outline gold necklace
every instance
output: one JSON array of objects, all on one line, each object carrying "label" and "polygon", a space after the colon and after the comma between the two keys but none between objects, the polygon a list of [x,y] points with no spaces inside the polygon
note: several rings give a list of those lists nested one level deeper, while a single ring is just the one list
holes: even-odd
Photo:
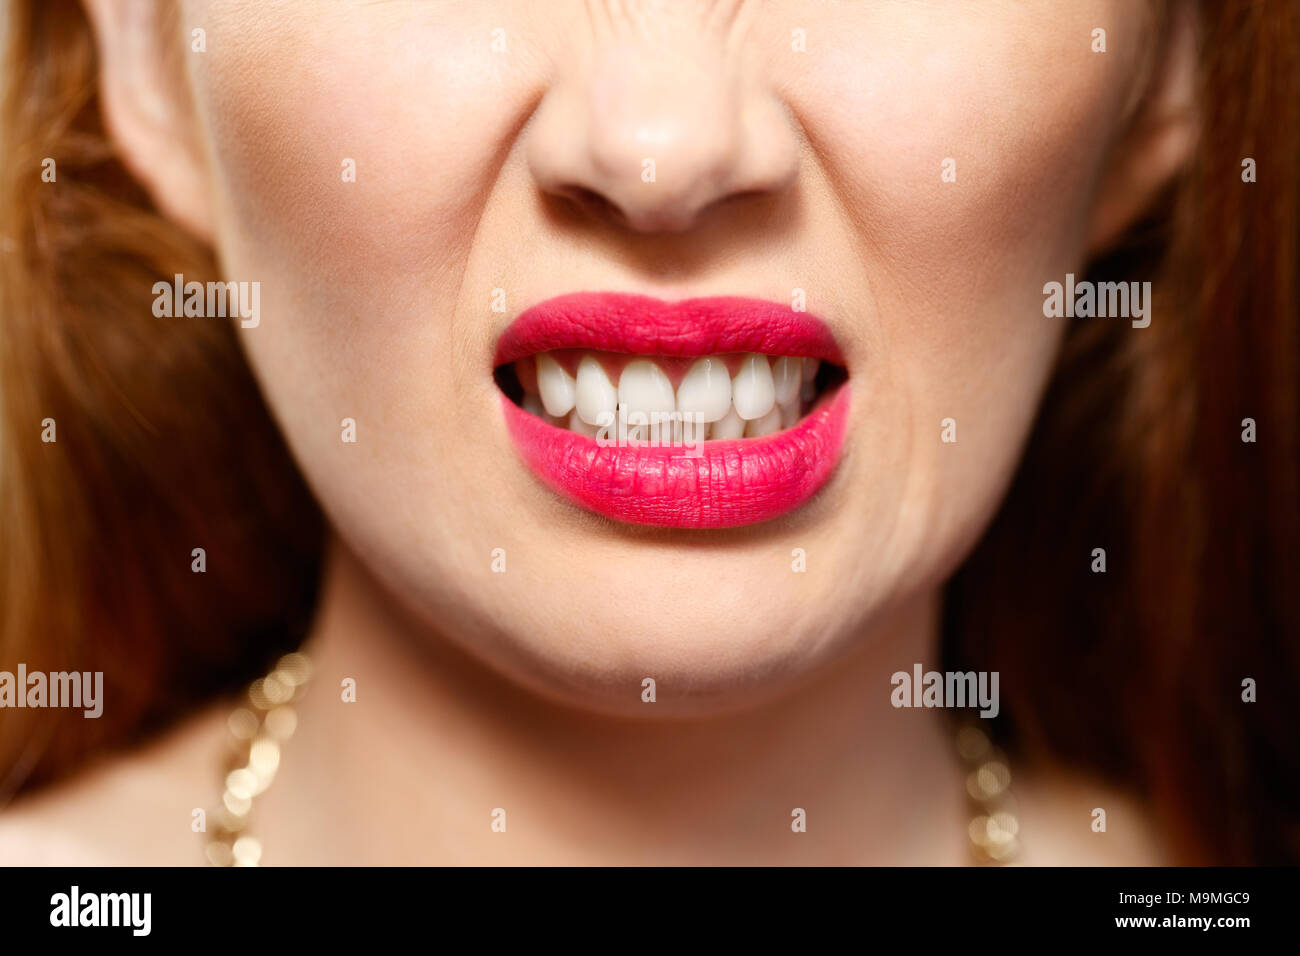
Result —
[{"label": "gold necklace", "polygon": [[296,705],[311,674],[310,660],[302,653],[291,653],[280,658],[273,669],[250,685],[244,699],[228,718],[231,745],[221,802],[214,814],[213,832],[204,849],[208,862],[216,866],[258,866],[262,856],[261,842],[247,831],[254,800],[269,788],[279,766],[282,746],[294,733],[297,723]]},{"label": "gold necklace", "polygon": [[1019,817],[1014,797],[1010,791],[1011,775],[1006,754],[994,745],[989,735],[978,724],[966,723],[958,731],[956,741],[957,752],[966,768],[965,788],[970,812],[968,834],[974,861],[982,865],[1003,865],[1013,862],[1021,850]]},{"label": "gold necklace", "polygon": [[[250,685],[245,699],[229,716],[230,754],[220,806],[215,812],[214,830],[204,849],[208,862],[215,866],[259,866],[262,855],[262,843],[247,830],[254,801],[270,787],[279,766],[282,746],[297,729],[296,705],[311,675],[311,663],[303,653],[291,653],[280,658],[273,669]],[[1010,787],[1011,776],[1006,755],[993,744],[988,734],[977,724],[963,724],[956,735],[956,749],[967,770],[965,787],[971,814],[967,830],[974,862],[984,865],[1006,865],[1020,853],[1019,820]]]}]

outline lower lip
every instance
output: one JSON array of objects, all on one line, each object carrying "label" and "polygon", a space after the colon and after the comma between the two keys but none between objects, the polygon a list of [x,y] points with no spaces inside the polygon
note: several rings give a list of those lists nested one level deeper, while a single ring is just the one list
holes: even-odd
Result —
[{"label": "lower lip", "polygon": [[631,524],[704,529],[744,526],[774,519],[804,505],[822,488],[833,473],[841,451],[849,400],[848,382],[788,430],[767,437],[702,442],[693,458],[677,446],[635,447],[599,444],[595,439],[550,425],[501,396],[508,429],[525,462],[550,488],[579,505],[609,518]]}]

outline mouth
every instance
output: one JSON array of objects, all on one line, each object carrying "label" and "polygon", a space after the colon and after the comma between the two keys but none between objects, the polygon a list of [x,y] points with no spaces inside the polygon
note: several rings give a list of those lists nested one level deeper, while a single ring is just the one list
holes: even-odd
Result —
[{"label": "mouth", "polygon": [[848,375],[833,335],[822,321],[782,304],[743,298],[701,298],[670,303],[648,297],[608,293],[581,293],[553,298],[526,310],[505,330],[498,343],[493,367],[509,432],[524,462],[548,487],[584,508],[621,522],[679,528],[725,528],[757,523],[789,513],[809,501],[832,475],[841,450],[849,399]]}]

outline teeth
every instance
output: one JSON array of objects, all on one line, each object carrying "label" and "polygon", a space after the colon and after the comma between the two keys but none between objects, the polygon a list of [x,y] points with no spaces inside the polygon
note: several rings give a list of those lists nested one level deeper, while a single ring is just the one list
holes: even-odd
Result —
[{"label": "teeth", "polygon": [[599,425],[602,413],[607,415],[606,421],[612,421],[615,413],[619,395],[598,360],[590,355],[583,357],[577,369],[575,396],[577,414],[582,421],[590,425]]},{"label": "teeth", "polygon": [[704,422],[714,422],[723,418],[731,408],[732,396],[732,382],[725,365],[720,358],[700,358],[687,372],[677,389],[676,410],[683,412],[697,412],[701,414]]},{"label": "teeth", "polygon": [[598,426],[586,424],[581,418],[575,409],[568,417],[567,427],[570,431],[590,437],[595,438],[599,430]]},{"label": "teeth", "polygon": [[575,402],[575,381],[559,364],[552,356],[546,353],[542,353],[537,356],[536,363],[537,383],[541,401],[548,414],[555,417],[566,416],[573,409]]},{"label": "teeth", "polygon": [[780,414],[781,428],[787,428],[795,424],[801,416],[801,401],[796,397],[790,402],[781,404],[779,403],[777,407]]},{"label": "teeth", "polygon": [[631,412],[641,412],[647,415],[654,412],[673,412],[676,406],[672,383],[656,363],[648,360],[639,359],[631,362],[626,366],[620,378],[617,395],[620,406],[624,406]]},{"label": "teeth", "polygon": [[710,428],[710,438],[716,440],[731,440],[743,437],[745,430],[745,421],[738,416],[734,408],[730,408],[723,418],[713,423]]},{"label": "teeth", "polygon": [[620,403],[619,410],[620,421],[625,423],[626,434],[628,439],[634,441],[647,441],[649,437],[649,428],[648,415],[640,410],[631,409]]},{"label": "teeth", "polygon": [[798,398],[801,384],[802,363],[800,358],[784,356],[777,359],[772,366],[772,375],[774,386],[775,402],[780,405],[787,405]]},{"label": "teeth", "polygon": [[768,413],[762,417],[748,421],[745,430],[745,437],[761,437],[778,432],[781,428],[781,409],[779,405],[774,405]]},{"label": "teeth", "polygon": [[[648,358],[632,358],[624,367],[616,387],[596,355],[583,355],[572,377],[552,354],[540,353],[532,360],[518,362],[518,380],[524,387],[522,408],[556,427],[594,438],[610,423],[621,422],[628,438],[654,444],[671,442],[675,444],[763,437],[794,426],[818,395],[814,380],[820,364],[816,359],[785,356],[770,358],[756,353],[730,357],[712,356],[698,359],[687,369],[676,389],[659,364]],[[661,422],[656,428],[646,423],[656,415],[675,413],[691,417],[690,424]],[[729,375],[727,362],[740,365],[734,378]]]},{"label": "teeth", "polygon": [[751,354],[746,356],[732,383],[732,394],[734,406],[737,413],[742,419],[751,420],[761,418],[771,410],[775,401],[774,383],[767,358],[759,354]]}]

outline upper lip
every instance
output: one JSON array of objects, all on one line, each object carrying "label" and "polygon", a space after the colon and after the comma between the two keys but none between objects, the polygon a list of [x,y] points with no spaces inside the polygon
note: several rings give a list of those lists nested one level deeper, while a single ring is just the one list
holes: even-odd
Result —
[{"label": "upper lip", "polygon": [[671,302],[643,295],[605,292],[568,294],[545,300],[525,310],[501,333],[493,365],[500,366],[532,354],[559,349],[579,349],[647,355],[698,356],[740,352],[812,357],[843,366],[840,350],[828,325],[811,314],[794,310],[790,305],[752,298],[736,297],[693,298]]}]

